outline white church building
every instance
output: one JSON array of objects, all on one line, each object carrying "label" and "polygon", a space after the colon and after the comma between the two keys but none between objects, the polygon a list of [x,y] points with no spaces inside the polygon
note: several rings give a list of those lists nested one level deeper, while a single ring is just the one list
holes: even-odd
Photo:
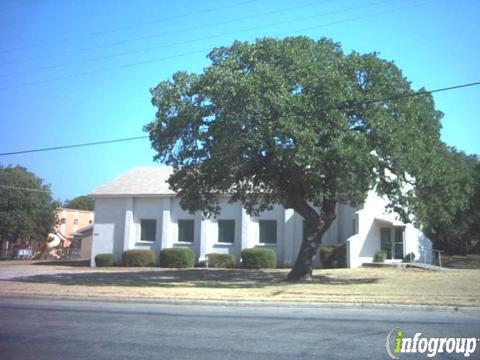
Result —
[{"label": "white church building", "polygon": [[[248,215],[245,210],[239,203],[229,204],[226,197],[221,203],[221,213],[215,218],[203,219],[200,213],[191,214],[180,207],[179,200],[166,182],[172,172],[172,168],[165,166],[136,168],[97,188],[92,194],[95,198],[95,219],[93,234],[91,266],[95,266],[94,257],[100,253],[113,253],[119,262],[125,249],[141,249],[152,250],[158,254],[161,249],[175,247],[189,247],[195,252],[198,261],[204,261],[206,255],[212,253],[226,253],[234,255],[239,263],[242,249],[254,247],[266,247],[274,250],[277,258],[277,266],[291,266],[295,261],[303,236],[303,218],[291,209],[286,209],[279,205],[257,217]],[[371,192],[362,207],[356,208],[345,205],[337,205],[337,217],[323,238],[322,244],[347,244],[347,267],[357,267],[372,261],[379,249],[387,252],[387,262],[401,262],[405,255],[414,252],[416,261],[427,263],[432,263],[432,242],[418,229],[411,224],[402,223],[395,214],[386,212],[386,200]],[[316,266],[321,266],[317,255]]]}]

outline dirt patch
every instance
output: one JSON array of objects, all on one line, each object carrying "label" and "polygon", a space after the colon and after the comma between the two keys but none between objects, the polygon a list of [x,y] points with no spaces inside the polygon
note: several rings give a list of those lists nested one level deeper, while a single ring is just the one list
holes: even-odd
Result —
[{"label": "dirt patch", "polygon": [[283,269],[272,270],[180,269],[143,268],[77,268],[46,265],[41,267],[32,265],[0,267],[0,277],[5,270],[22,270],[18,275],[12,274],[0,282],[0,296],[56,296],[82,298],[97,298],[102,297],[128,299],[141,298],[155,300],[167,299],[186,300],[298,301],[321,302],[382,303],[463,306],[480,306],[480,270],[454,270],[447,272],[434,272],[415,269],[390,269],[378,268],[315,270],[313,282],[301,283],[291,283],[284,281],[289,270]]}]

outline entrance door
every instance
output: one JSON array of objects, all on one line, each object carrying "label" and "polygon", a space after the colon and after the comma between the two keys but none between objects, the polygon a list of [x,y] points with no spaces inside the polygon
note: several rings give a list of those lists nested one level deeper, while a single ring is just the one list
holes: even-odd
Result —
[{"label": "entrance door", "polygon": [[394,254],[394,259],[403,259],[404,255],[404,228],[396,227],[394,229],[394,245],[393,250]]},{"label": "entrance door", "polygon": [[381,228],[381,250],[385,251],[387,255],[385,259],[392,259],[392,241],[391,234],[392,236],[391,228]]},{"label": "entrance door", "polygon": [[[403,259],[404,255],[404,227],[395,227],[393,228],[381,228],[381,250],[385,251],[387,255],[385,259]],[[393,240],[391,239],[393,234]]]}]

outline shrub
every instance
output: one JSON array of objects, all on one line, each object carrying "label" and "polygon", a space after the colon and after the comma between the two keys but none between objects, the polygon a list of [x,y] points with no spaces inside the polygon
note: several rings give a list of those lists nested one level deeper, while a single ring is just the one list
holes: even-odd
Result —
[{"label": "shrub", "polygon": [[330,268],[346,268],[346,243],[339,245],[324,245],[320,247],[320,258],[322,263],[322,267],[327,269]]},{"label": "shrub", "polygon": [[414,262],[415,260],[415,253],[411,252],[412,253],[408,253],[403,259],[404,264],[405,263]]},{"label": "shrub", "polygon": [[122,261],[123,266],[130,267],[147,267],[156,265],[155,252],[148,250],[127,250],[123,252]]},{"label": "shrub", "polygon": [[335,255],[337,247],[338,246],[332,245],[324,245],[320,247],[320,259],[322,263],[322,267],[326,269],[329,269],[334,267],[334,263],[336,262]]},{"label": "shrub", "polygon": [[168,248],[160,251],[160,266],[168,268],[187,268],[194,267],[195,261],[195,255],[193,251],[189,248]]},{"label": "shrub", "polygon": [[97,267],[107,267],[114,266],[115,264],[115,258],[113,254],[105,253],[101,254],[99,254],[95,256],[95,263]]},{"label": "shrub", "polygon": [[346,268],[347,266],[347,252],[346,243],[344,243],[342,244],[337,246],[336,249],[335,256],[338,269],[339,268]]},{"label": "shrub", "polygon": [[386,251],[382,250],[381,250],[377,252],[374,257],[374,262],[384,262],[387,256],[387,255]]},{"label": "shrub", "polygon": [[249,269],[275,268],[276,264],[276,255],[274,250],[266,248],[251,248],[242,250],[241,254],[243,267]]},{"label": "shrub", "polygon": [[207,254],[208,263],[208,267],[213,268],[235,268],[236,264],[236,257],[233,255],[228,254],[224,254],[210,253],[212,254]]}]

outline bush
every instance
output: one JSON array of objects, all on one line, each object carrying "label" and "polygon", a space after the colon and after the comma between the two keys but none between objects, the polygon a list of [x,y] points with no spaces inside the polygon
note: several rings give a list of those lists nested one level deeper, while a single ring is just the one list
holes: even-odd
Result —
[{"label": "bush", "polygon": [[412,253],[408,253],[403,259],[403,262],[406,263],[414,262],[415,260],[415,253],[411,252]]},{"label": "bush", "polygon": [[324,245],[320,247],[320,258],[322,263],[322,267],[327,269],[330,268],[346,268],[346,243],[339,245]]},{"label": "bush", "polygon": [[194,267],[195,261],[195,255],[193,251],[189,248],[168,248],[160,251],[160,266],[168,268],[187,268]]},{"label": "bush", "polygon": [[123,266],[130,267],[147,267],[156,265],[155,252],[148,250],[127,250],[123,252],[122,261]]},{"label": "bush", "polygon": [[241,254],[243,267],[249,269],[275,268],[276,264],[276,255],[274,250],[266,248],[251,248],[242,250]]},{"label": "bush", "polygon": [[344,243],[342,244],[337,246],[336,249],[335,255],[337,264],[336,264],[338,268],[346,268],[347,266],[347,252],[346,243]]},{"label": "bush", "polygon": [[374,262],[384,262],[387,256],[387,255],[386,251],[382,250],[376,253],[374,257]]},{"label": "bush", "polygon": [[114,266],[115,264],[115,258],[113,254],[105,253],[101,254],[99,254],[95,256],[95,263],[97,267],[107,267]]},{"label": "bush", "polygon": [[338,248],[334,245],[324,245],[320,247],[320,259],[322,263],[322,267],[326,269],[329,269],[334,267],[335,259],[336,248]]},{"label": "bush", "polygon": [[236,266],[236,257],[233,255],[228,254],[224,254],[210,253],[212,254],[207,254],[208,263],[208,267],[211,268],[235,268]]}]

